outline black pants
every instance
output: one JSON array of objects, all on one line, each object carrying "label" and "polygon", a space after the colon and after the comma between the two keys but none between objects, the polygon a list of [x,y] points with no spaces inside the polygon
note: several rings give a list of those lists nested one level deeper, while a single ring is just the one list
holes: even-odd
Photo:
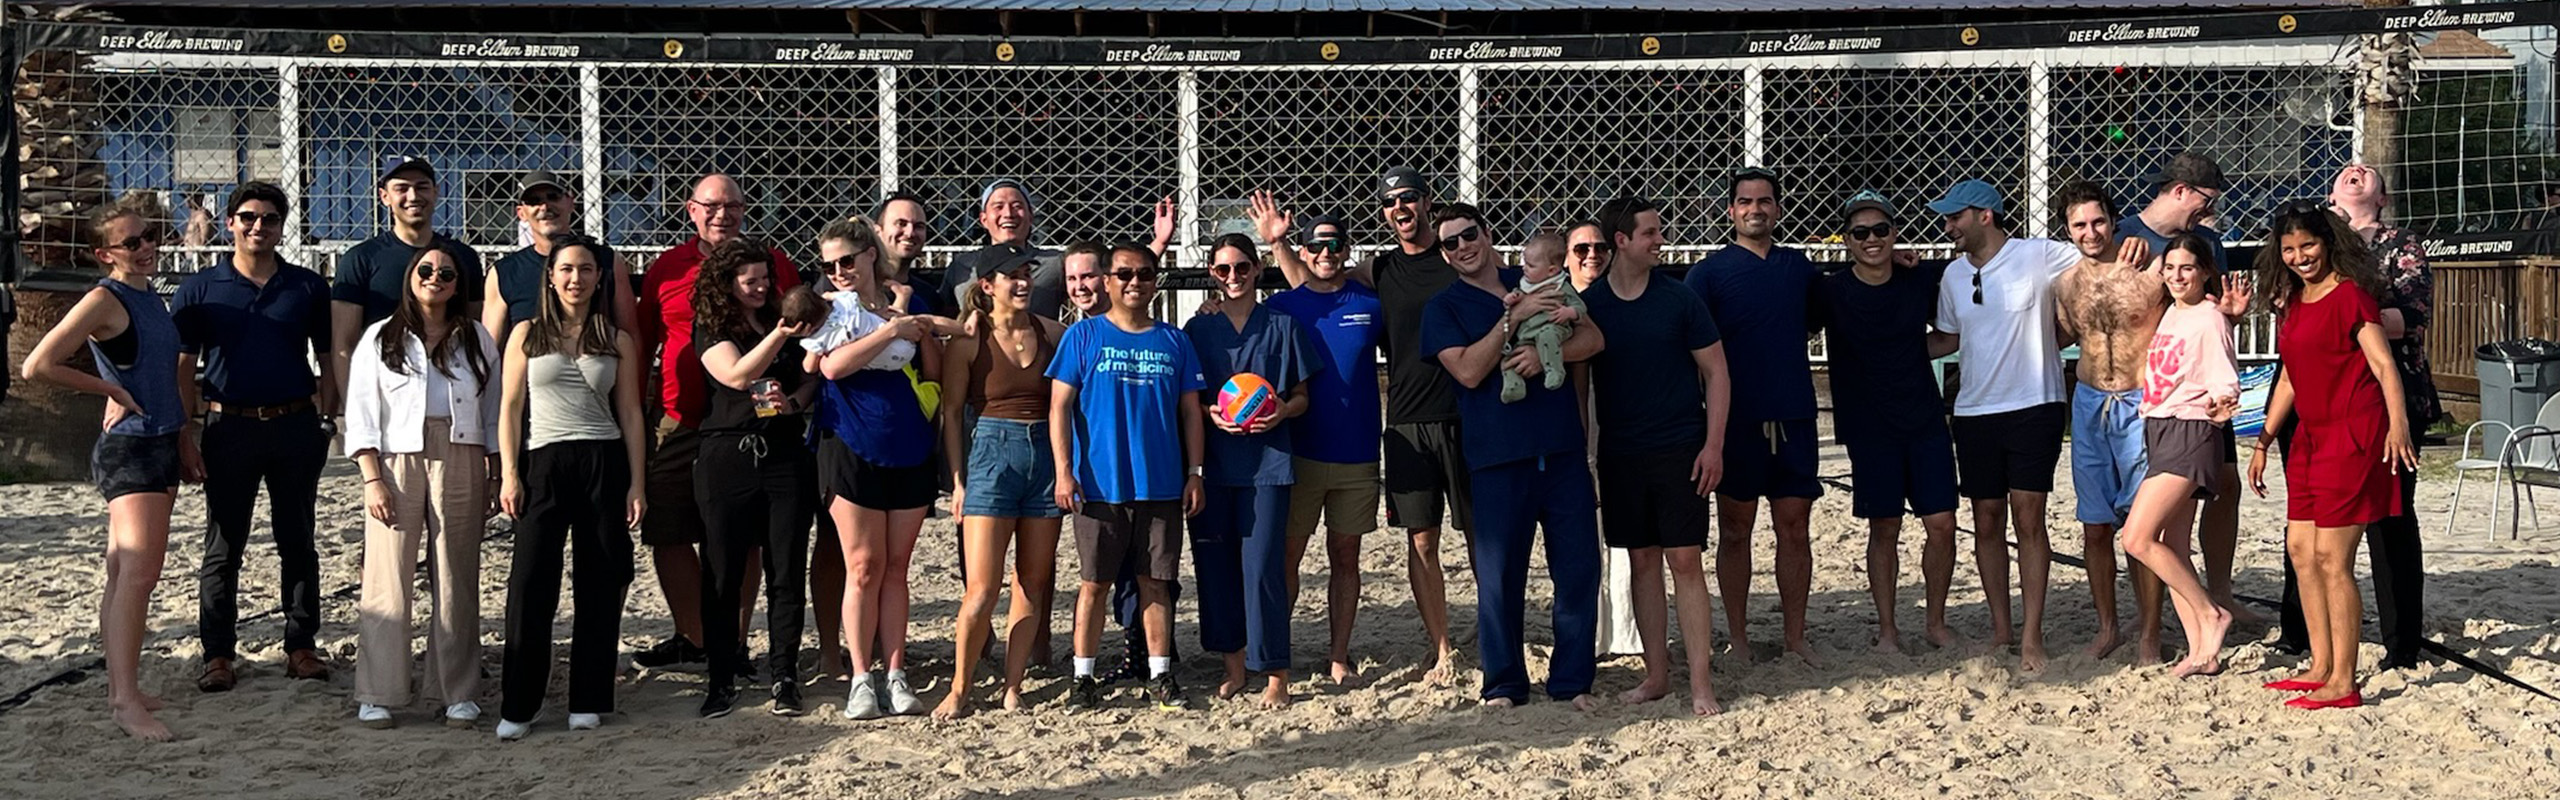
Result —
[{"label": "black pants", "polygon": [[633,543],[624,507],[630,487],[630,465],[621,441],[579,441],[550,444],[527,452],[522,465],[524,512],[517,529],[507,587],[501,719],[528,723],[536,717],[547,692],[553,660],[554,623],[560,602],[564,560],[569,561],[575,576],[569,682],[569,712],[601,714],[612,711],[620,626],[628,587],[635,575]]},{"label": "black pants", "polygon": [[317,481],[326,462],[329,437],[322,431],[316,411],[304,411],[264,421],[215,413],[204,429],[200,447],[206,471],[207,537],[198,576],[200,629],[204,658],[237,658],[238,579],[259,486],[265,485],[271,507],[271,525],[281,567],[283,609],[286,622],[284,642],[287,651],[313,648],[319,623],[320,575],[314,539]]},{"label": "black pants", "polygon": [[[2418,658],[2424,637],[2423,587],[2424,579],[2422,549],[2414,503],[2416,472],[2406,470],[2400,475],[2403,504],[2399,514],[2368,525],[2366,544],[2370,553],[2377,610],[2386,663],[2412,663]],[[2280,645],[2288,649],[2308,649],[2308,637],[2299,599],[2294,568],[2288,557],[2285,563]]]},{"label": "black pants", "polygon": [[714,432],[703,435],[694,473],[696,493],[704,518],[702,614],[712,682],[733,681],[746,665],[735,663],[745,637],[738,627],[738,598],[749,554],[761,548],[765,573],[771,679],[796,679],[799,647],[805,616],[805,586],[810,530],[817,489],[813,454],[796,439]]}]

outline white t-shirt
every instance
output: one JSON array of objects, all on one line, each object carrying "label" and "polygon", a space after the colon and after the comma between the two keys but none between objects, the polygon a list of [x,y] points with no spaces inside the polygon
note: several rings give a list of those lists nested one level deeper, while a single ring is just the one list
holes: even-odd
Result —
[{"label": "white t-shirt", "polygon": [[[853,291],[834,292],[830,298],[830,312],[824,324],[816,332],[800,341],[804,350],[822,354],[862,338],[877,330],[887,322],[884,318],[862,307],[859,297]],[[892,342],[864,368],[882,370],[901,370],[912,361],[917,351],[916,344],[903,338]]]},{"label": "white t-shirt", "polygon": [[[1977,267],[1969,256],[1959,255],[1946,269],[1940,287],[1935,325],[1940,331],[1959,335],[1963,374],[1953,413],[1959,416],[1983,416],[2065,401],[2064,376],[2052,289],[2054,278],[2082,259],[2073,244],[2047,239],[2011,238],[1989,263]],[[1973,303],[1976,274],[1981,278],[1983,303]]]}]

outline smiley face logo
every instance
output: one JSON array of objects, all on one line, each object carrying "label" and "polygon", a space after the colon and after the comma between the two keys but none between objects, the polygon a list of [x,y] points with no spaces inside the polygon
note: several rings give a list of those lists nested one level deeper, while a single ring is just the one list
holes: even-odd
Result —
[{"label": "smiley face logo", "polygon": [[2286,14],[2279,17],[2277,23],[2277,27],[2280,32],[2289,34],[2295,32],[2298,26],[2298,21],[2292,14]]},{"label": "smiley face logo", "polygon": [[1658,55],[1662,45],[1657,37],[1647,36],[1640,39],[1639,49],[1642,54],[1648,56]]},{"label": "smiley face logo", "polygon": [[663,43],[662,50],[665,56],[670,59],[681,58],[685,51],[685,46],[680,40],[670,39]]},{"label": "smiley face logo", "polygon": [[346,52],[347,41],[343,34],[332,34],[326,40],[325,45],[328,51],[334,54]]},{"label": "smiley face logo", "polygon": [[1340,48],[1338,44],[1333,42],[1327,42],[1322,44],[1319,51],[1321,58],[1327,61],[1334,61],[1338,59],[1340,55]]},{"label": "smiley face logo", "polygon": [[1960,33],[1960,42],[1966,46],[1973,46],[1979,43],[1980,39],[1980,33],[1978,29],[1974,27],[1965,27]]},{"label": "smiley face logo", "polygon": [[1016,52],[1014,46],[1010,43],[999,43],[995,50],[995,55],[996,59],[1002,62],[1010,62],[1014,60]]}]

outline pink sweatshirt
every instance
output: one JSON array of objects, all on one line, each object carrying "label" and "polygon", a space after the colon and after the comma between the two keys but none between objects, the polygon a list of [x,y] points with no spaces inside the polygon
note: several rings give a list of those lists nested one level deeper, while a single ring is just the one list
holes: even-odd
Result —
[{"label": "pink sweatshirt", "polygon": [[2212,304],[2201,303],[2192,305],[2172,305],[2164,315],[2146,357],[2142,414],[2148,418],[2211,419],[2210,401],[2215,398],[2236,398],[2240,390],[2229,320]]}]

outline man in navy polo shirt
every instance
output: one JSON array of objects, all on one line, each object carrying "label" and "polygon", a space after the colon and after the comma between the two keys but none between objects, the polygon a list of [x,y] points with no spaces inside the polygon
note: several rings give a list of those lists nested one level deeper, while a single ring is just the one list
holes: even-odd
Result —
[{"label": "man in navy polo shirt", "polygon": [[1801,251],[1776,245],[1773,226],[1783,215],[1777,175],[1757,168],[1743,168],[1730,175],[1727,214],[1734,226],[1735,241],[1692,268],[1685,282],[1708,306],[1725,335],[1725,349],[1734,382],[1748,390],[1734,395],[1724,439],[1724,474],[1719,485],[1717,573],[1732,641],[1738,651],[1750,653],[1746,611],[1751,579],[1751,537],[1760,499],[1768,498],[1776,542],[1776,575],[1781,597],[1785,648],[1811,664],[1821,664],[1805,637],[1807,605],[1812,571],[1809,534],[1810,506],[1823,492],[1816,473],[1818,438],[1807,338],[1822,324],[1817,286],[1820,272]]},{"label": "man in navy polo shirt", "polygon": [[[1288,523],[1291,596],[1295,597],[1300,565],[1320,521],[1326,528],[1331,679],[1344,686],[1357,685],[1361,680],[1348,648],[1358,609],[1360,578],[1359,553],[1361,537],[1376,529],[1380,505],[1381,397],[1376,363],[1382,336],[1381,302],[1373,288],[1348,280],[1349,247],[1347,226],[1337,217],[1320,214],[1304,227],[1300,255],[1307,270],[1305,282],[1266,301],[1270,307],[1296,319],[1313,334],[1324,368],[1309,379],[1309,411],[1295,427],[1295,476]],[[1276,254],[1286,251],[1287,216],[1274,213],[1255,221]]]},{"label": "man in navy polo shirt", "polygon": [[1724,423],[1729,412],[1731,390],[1720,332],[1706,305],[1680,282],[1655,271],[1665,238],[1658,205],[1642,198],[1622,197],[1603,204],[1597,221],[1615,256],[1604,278],[1581,292],[1591,320],[1609,333],[1610,347],[1591,361],[1598,440],[1600,492],[1609,546],[1629,551],[1631,601],[1646,663],[1643,682],[1620,696],[1627,703],[1650,702],[1670,694],[1665,567],[1672,576],[1689,664],[1694,715],[1719,713],[1709,674],[1711,607],[1701,555],[1713,509],[1710,498],[1723,473]]},{"label": "man in navy polo shirt", "polygon": [[436,174],[429,162],[417,156],[389,156],[376,183],[378,198],[394,223],[391,230],[358,243],[340,256],[332,276],[331,305],[336,373],[342,380],[363,328],[390,316],[405,292],[408,268],[417,251],[430,247],[444,250],[456,260],[462,281],[455,296],[469,301],[468,313],[477,318],[485,273],[480,255],[462,242],[433,231],[432,224],[440,195]]},{"label": "man in navy polo shirt", "polygon": [[[282,191],[269,183],[242,184],[228,200],[225,223],[233,239],[232,258],[186,278],[172,298],[172,314],[181,335],[179,374],[194,375],[200,360],[204,381],[181,381],[181,396],[193,419],[201,406],[211,409],[199,435],[181,436],[181,460],[187,474],[203,476],[209,525],[199,576],[200,633],[205,667],[197,686],[207,692],[229,691],[236,684],[238,577],[258,489],[263,482],[270,500],[271,526],[281,565],[288,675],[300,679],[325,679],[330,671],[314,650],[320,614],[319,563],[314,541],[317,486],[334,432],[321,413],[337,405],[337,378],[332,365],[330,295],[328,282],[309,270],[284,262],[274,250],[285,229],[289,203]],[[317,379],[309,365],[321,365]]]},{"label": "man in navy polo shirt", "polygon": [[[1545,526],[1548,564],[1554,585],[1553,628],[1556,638],[1547,685],[1548,695],[1587,711],[1598,705],[1589,694],[1594,673],[1599,573],[1597,502],[1584,452],[1584,432],[1575,392],[1532,381],[1527,395],[1516,403],[1502,403],[1498,369],[1536,377],[1534,349],[1512,347],[1512,334],[1522,321],[1561,306],[1552,298],[1523,299],[1507,287],[1480,212],[1466,203],[1442,206],[1435,214],[1439,250],[1458,278],[1424,306],[1419,349],[1447,371],[1456,397],[1476,523],[1471,552],[1478,585],[1478,650],[1484,678],[1481,697],[1487,706],[1510,707],[1526,700],[1530,687],[1524,656],[1524,617],[1530,550],[1537,526]],[[1579,324],[1563,349],[1567,362],[1585,361],[1604,347],[1599,326]]]},{"label": "man in navy polo shirt", "polygon": [[[482,322],[503,348],[514,325],[537,317],[548,277],[546,268],[555,237],[578,232],[579,199],[548,169],[534,169],[520,177],[515,215],[532,237],[529,245],[499,258],[489,269],[482,298]],[[599,298],[610,310],[617,328],[638,335],[636,311],[630,279],[633,272],[619,252],[599,286]]]}]

